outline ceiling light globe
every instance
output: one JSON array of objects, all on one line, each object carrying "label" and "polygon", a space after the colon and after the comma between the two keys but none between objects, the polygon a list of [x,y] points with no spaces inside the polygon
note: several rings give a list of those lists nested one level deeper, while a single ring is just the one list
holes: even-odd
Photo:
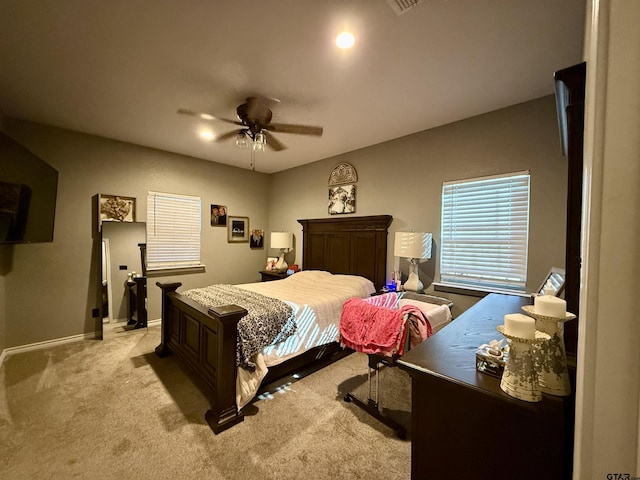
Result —
[{"label": "ceiling light globe", "polygon": [[239,148],[247,148],[248,145],[246,137],[243,133],[241,133],[236,137],[235,145]]},{"label": "ceiling light globe", "polygon": [[214,136],[214,134],[213,133],[209,131],[204,130],[199,132],[199,136],[203,139],[209,141],[213,140]]},{"label": "ceiling light globe", "polygon": [[354,45],[355,41],[354,35],[348,32],[343,32],[338,35],[336,39],[336,44],[339,48],[346,49],[350,48]]}]

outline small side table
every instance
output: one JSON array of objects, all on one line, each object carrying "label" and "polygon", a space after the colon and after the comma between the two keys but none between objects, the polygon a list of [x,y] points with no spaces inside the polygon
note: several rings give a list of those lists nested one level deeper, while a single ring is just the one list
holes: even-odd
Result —
[{"label": "small side table", "polygon": [[261,281],[264,282],[283,279],[287,277],[288,276],[286,272],[287,271],[268,270],[264,270],[259,272],[261,275]]}]

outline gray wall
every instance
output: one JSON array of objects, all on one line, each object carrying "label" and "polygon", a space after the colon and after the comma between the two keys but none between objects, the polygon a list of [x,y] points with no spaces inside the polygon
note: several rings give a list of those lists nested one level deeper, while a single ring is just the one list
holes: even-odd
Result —
[{"label": "gray wall", "polygon": [[[560,153],[554,100],[551,96],[268,176],[245,170],[73,132],[22,122],[5,120],[4,131],[59,171],[58,199],[53,243],[1,246],[5,269],[0,271],[0,324],[0,349],[98,330],[100,320],[91,318],[91,309],[99,307],[100,245],[94,226],[92,198],[97,192],[137,197],[137,220],[146,220],[146,191],[153,190],[202,196],[203,208],[202,259],[207,266],[206,273],[166,277],[182,281],[185,289],[213,283],[236,283],[257,281],[267,255],[276,256],[278,252],[269,248],[269,230],[294,231],[296,248],[287,257],[288,263],[301,263],[301,228],[296,219],[327,217],[327,180],[332,169],[341,162],[350,162],[358,171],[356,215],[390,214],[394,217],[389,236],[388,272],[394,270],[393,235],[396,230],[415,229],[434,233],[434,258],[421,266],[421,278],[426,285],[437,278],[441,181],[530,169],[532,178],[528,291],[536,288],[551,266],[564,266],[566,173],[566,160]],[[263,228],[267,232],[264,250],[251,250],[248,244],[227,244],[225,229],[208,226],[210,203],[226,204],[231,215],[250,216],[250,228]],[[160,318],[160,296],[153,277],[149,279],[149,319]],[[454,299],[457,315],[476,301],[475,297],[448,295]],[[407,264],[400,265],[406,274]]]},{"label": "gray wall", "polygon": [[[420,265],[421,279],[426,286],[439,279],[440,210],[442,181],[452,180],[526,170],[531,172],[531,200],[529,253],[527,291],[536,290],[551,266],[564,267],[565,243],[567,160],[561,155],[554,96],[543,98],[366,148],[272,175],[270,198],[269,223],[273,229],[294,231],[296,250],[288,255],[287,261],[302,264],[300,243],[302,230],[296,219],[327,217],[328,178],[334,167],[343,162],[350,162],[359,173],[356,187],[356,215],[391,214],[394,218],[389,234],[387,272],[392,272],[394,267],[393,246],[394,231],[411,230],[433,232],[434,246],[432,259]],[[478,298],[446,294],[455,301],[455,315],[472,305]],[[407,274],[409,265],[403,260],[399,267]]]},{"label": "gray wall", "polygon": [[[5,348],[84,333],[91,333],[99,329],[101,320],[92,318],[92,309],[99,307],[100,243],[95,226],[93,196],[98,193],[137,197],[137,220],[146,221],[146,195],[149,190],[201,196],[203,205],[202,260],[207,267],[205,273],[166,277],[182,281],[186,288],[212,283],[257,281],[266,256],[265,250],[251,250],[248,243],[227,244],[226,229],[209,226],[209,205],[213,203],[227,204],[230,214],[250,217],[250,227],[267,228],[267,209],[268,177],[259,173],[92,136],[33,124],[5,119],[4,128],[6,133],[58,170],[59,178],[54,239],[52,243],[0,246],[9,257],[4,263],[10,265],[2,277],[4,288],[5,327],[3,343]],[[154,285],[158,278],[150,278],[149,283],[149,319],[160,318],[160,290]]]}]

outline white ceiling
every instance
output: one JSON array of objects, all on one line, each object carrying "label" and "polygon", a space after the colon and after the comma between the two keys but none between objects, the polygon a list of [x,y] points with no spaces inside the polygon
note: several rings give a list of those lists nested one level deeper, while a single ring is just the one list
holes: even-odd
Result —
[{"label": "white ceiling", "polygon": [[[396,15],[386,0],[0,0],[0,111],[6,116],[56,126],[250,169],[250,152],[236,148],[233,139],[218,143],[200,140],[196,132],[205,127],[220,135],[236,127],[217,120],[209,122],[175,113],[181,107],[235,119],[235,109],[249,94],[276,97],[282,101],[273,106],[273,122],[324,126],[322,138],[280,133],[275,136],[289,148],[256,154],[256,170],[272,173],[554,93],[553,71],[580,62],[586,0],[425,0],[401,15]],[[357,36],[353,49],[343,52],[334,46],[335,35],[346,28]]]}]

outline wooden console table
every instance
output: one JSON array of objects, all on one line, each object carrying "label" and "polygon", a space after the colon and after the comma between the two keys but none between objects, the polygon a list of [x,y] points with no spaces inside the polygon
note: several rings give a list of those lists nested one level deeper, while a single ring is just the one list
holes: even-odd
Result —
[{"label": "wooden console table", "polygon": [[490,294],[432,337],[407,353],[397,362],[398,366],[408,372],[412,379],[412,479],[437,478],[464,478],[483,479],[510,478],[539,480],[570,479],[572,467],[573,397],[556,397],[544,394],[541,402],[531,403],[512,398],[500,389],[500,380],[476,370],[475,352],[479,346],[492,340],[504,338],[495,329],[503,320],[505,313],[521,313],[521,306],[531,303],[528,298],[506,295]]}]

